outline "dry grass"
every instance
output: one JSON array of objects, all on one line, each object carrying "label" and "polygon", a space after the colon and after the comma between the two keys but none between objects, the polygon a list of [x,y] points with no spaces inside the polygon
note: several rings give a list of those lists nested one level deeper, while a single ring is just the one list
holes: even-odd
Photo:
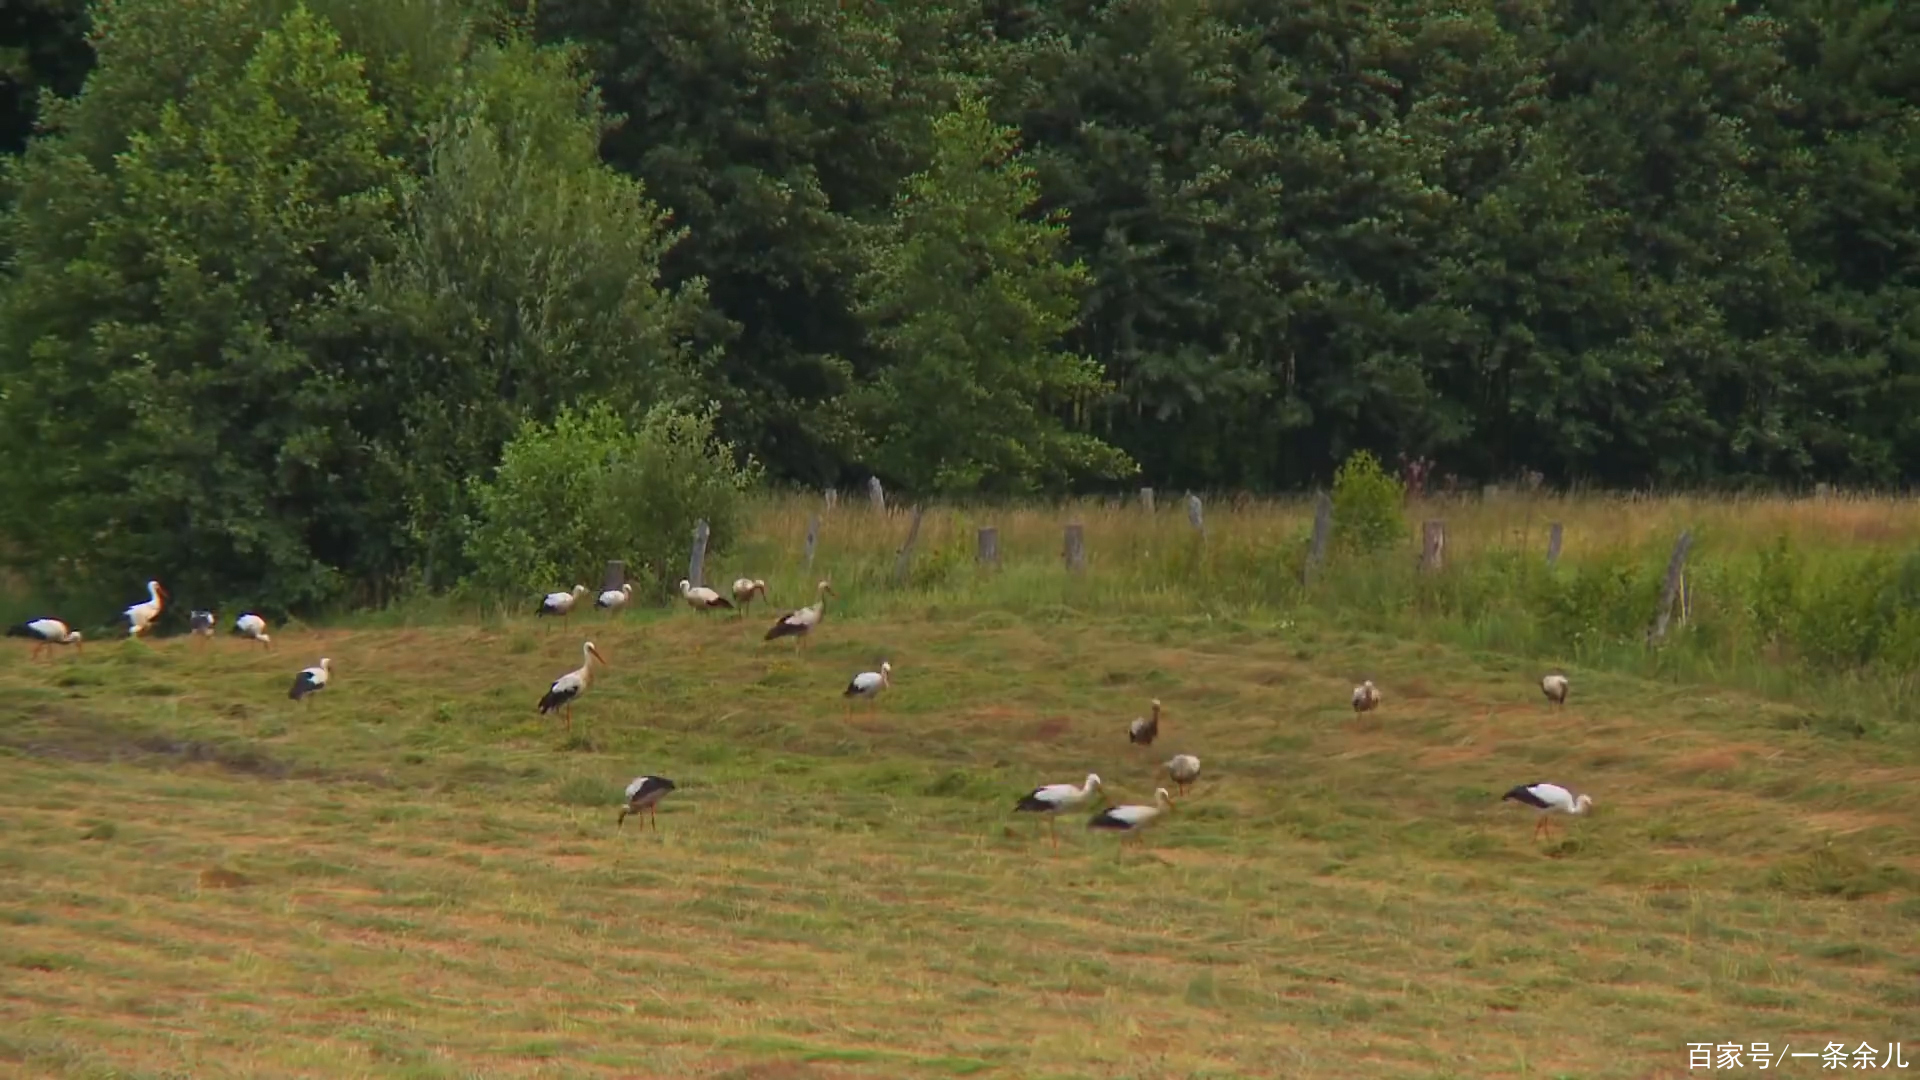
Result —
[{"label": "dry grass", "polygon": [[[1533,666],[1486,654],[1332,629],[1325,624],[1067,611],[961,613],[924,602],[865,616],[833,611],[808,654],[758,642],[760,628],[673,611],[538,627],[528,618],[456,628],[286,630],[272,656],[235,643],[106,643],[47,664],[0,656],[0,744],[9,811],[0,821],[0,1060],[28,1076],[1104,1077],[1679,1077],[1689,1042],[1917,1042],[1914,937],[1920,926],[1920,756],[1905,742],[1825,736],[1796,709],[1724,691],[1676,688],[1578,669],[1564,716],[1541,704]],[[1154,764],[1179,751],[1203,758],[1201,784],[1137,855],[1064,821],[1058,855],[1006,811],[1029,786],[1099,772],[1119,800],[1150,799]],[[1511,783],[1551,778],[1594,794],[1598,811],[1551,844],[1530,843],[1531,816],[1497,797]],[[585,731],[568,740],[531,710],[545,681],[574,665],[589,634],[614,665],[575,712]],[[643,770],[679,780],[655,833],[613,826],[621,784]],[[849,718],[837,690],[886,655],[897,688]],[[306,709],[285,700],[293,671],[330,655],[338,683]],[[1168,707],[1159,744],[1130,748],[1124,724],[1157,695]],[[1387,694],[1382,709],[1356,720],[1344,702],[1362,670]]]}]

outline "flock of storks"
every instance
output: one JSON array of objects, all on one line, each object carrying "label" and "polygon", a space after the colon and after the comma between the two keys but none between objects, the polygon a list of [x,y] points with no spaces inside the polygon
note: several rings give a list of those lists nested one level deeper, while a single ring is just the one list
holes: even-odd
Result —
[{"label": "flock of storks", "polygon": [[[1052,822],[1061,813],[1082,808],[1104,795],[1100,776],[1090,772],[1081,785],[1062,783],[1039,786],[1016,800],[1014,811],[1044,816],[1055,848],[1059,841]],[[1552,813],[1579,815],[1591,809],[1594,800],[1557,784],[1538,782],[1514,786],[1501,797],[1538,810],[1534,836],[1550,830]],[[1088,829],[1122,834],[1122,842],[1139,835],[1174,808],[1173,795],[1160,786],[1151,805],[1109,805],[1087,821]],[[536,706],[541,716],[560,710],[570,732],[572,703],[590,688],[594,663],[606,664],[593,641],[582,646],[583,664],[554,680]],[[765,580],[742,578],[733,581],[731,600],[712,589],[679,581],[682,600],[697,611],[737,610],[742,618],[754,599],[768,597]],[[827,596],[837,596],[828,580],[821,580],[814,604],[781,614],[763,639],[793,638],[797,650],[823,619]],[[57,617],[38,617],[7,628],[6,635],[35,640],[30,660],[52,646],[82,646],[82,634]],[[677,788],[674,780],[644,774],[629,782],[617,824],[644,811],[657,832],[657,803]],[[146,634],[162,612],[168,594],[158,581],[148,581],[148,599],[123,609],[130,639]],[[892,663],[883,661],[878,670],[856,673],[842,692],[844,699],[871,699],[892,685]],[[287,696],[303,701],[327,688],[333,675],[330,657],[298,672]],[[1183,797],[1200,776],[1200,759],[1185,753],[1174,755],[1161,766]],[[566,619],[587,589],[577,584],[572,590],[546,594],[535,614]],[[1151,716],[1132,720],[1127,733],[1131,744],[1149,746],[1160,736],[1162,702],[1151,702]],[[264,617],[247,611],[236,618],[232,633],[273,648]],[[1552,705],[1563,708],[1571,686],[1565,674],[1553,673],[1542,678],[1540,688]],[[1353,688],[1351,703],[1356,715],[1380,706],[1383,697],[1370,679]],[[632,602],[632,585],[601,591],[593,606],[614,612]],[[212,611],[192,610],[188,623],[195,638],[210,639],[217,625]]]}]

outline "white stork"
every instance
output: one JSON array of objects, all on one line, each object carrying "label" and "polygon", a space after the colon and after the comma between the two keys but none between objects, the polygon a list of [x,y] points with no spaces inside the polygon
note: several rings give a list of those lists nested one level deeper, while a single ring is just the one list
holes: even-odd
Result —
[{"label": "white stork", "polygon": [[818,583],[816,604],[782,615],[764,636],[763,640],[768,641],[783,637],[795,637],[797,651],[801,643],[824,616],[826,597],[830,595],[838,596],[828,581],[823,580]]},{"label": "white stork", "polygon": [[878,671],[869,671],[856,674],[851,680],[843,692],[843,697],[847,700],[849,712],[851,712],[851,701],[856,698],[875,699],[882,690],[891,686],[890,679],[891,667],[890,662],[883,661]]},{"label": "white stork", "polygon": [[1541,682],[1541,688],[1544,694],[1553,705],[1563,707],[1566,701],[1570,688],[1569,680],[1564,674],[1555,673],[1544,676]]},{"label": "white stork", "polygon": [[1516,786],[1503,795],[1501,801],[1512,800],[1539,810],[1534,833],[1536,839],[1544,830],[1551,832],[1550,815],[1556,812],[1579,815],[1591,809],[1593,801],[1589,795],[1581,794],[1576,798],[1567,788],[1551,783],[1538,782]]},{"label": "white stork", "polygon": [[1357,714],[1371,711],[1380,704],[1381,696],[1371,680],[1367,680],[1353,689],[1351,701],[1353,709]]},{"label": "white stork", "polygon": [[1122,844],[1128,835],[1136,837],[1173,809],[1173,801],[1165,788],[1157,788],[1154,805],[1122,805],[1109,807],[1089,820],[1087,829],[1117,832],[1123,834]]},{"label": "white stork", "polygon": [[205,610],[191,610],[189,619],[190,632],[194,638],[210,642],[215,629],[216,617],[214,612]]},{"label": "white stork", "polygon": [[630,602],[634,587],[630,584],[624,584],[618,589],[603,590],[596,599],[595,607],[615,611],[622,608]]},{"label": "white stork", "polygon": [[128,637],[134,637],[145,634],[163,611],[166,592],[158,581],[149,581],[147,585],[149,596],[148,601],[130,606],[123,611],[123,615],[129,622]]},{"label": "white stork", "polygon": [[714,590],[704,586],[693,586],[688,579],[682,579],[679,583],[679,589],[687,604],[697,611],[706,611],[733,608],[733,604]]},{"label": "white stork", "polygon": [[657,832],[657,804],[668,794],[676,790],[675,782],[667,778],[649,775],[643,775],[632,780],[625,790],[627,801],[620,814],[616,826],[623,826],[625,817],[646,811],[653,827]]},{"label": "white stork", "polygon": [[741,617],[745,618],[746,610],[756,596],[767,598],[767,587],[764,580],[744,578],[734,580],[731,590],[734,601],[740,612]]},{"label": "white stork", "polygon": [[559,616],[566,623],[577,598],[585,594],[588,590],[582,585],[576,584],[571,591],[564,591],[549,593],[543,598],[540,606],[536,613],[536,617]]},{"label": "white stork", "polygon": [[1129,725],[1128,736],[1130,744],[1151,745],[1158,735],[1162,705],[1159,699],[1153,699],[1151,703],[1151,718],[1136,718]]},{"label": "white stork", "polygon": [[1098,775],[1089,773],[1082,786],[1061,783],[1037,787],[1016,802],[1013,811],[1033,813],[1044,815],[1053,844],[1057,849],[1058,841],[1054,826],[1055,816],[1062,812],[1079,808],[1102,794],[1102,781]]},{"label": "white stork", "polygon": [[1169,759],[1164,766],[1169,775],[1176,783],[1181,794],[1186,794],[1187,788],[1198,779],[1201,768],[1199,758],[1188,754],[1179,754]]},{"label": "white stork", "polygon": [[256,613],[248,612],[241,615],[236,619],[233,630],[234,634],[255,640],[271,649],[272,643],[265,619]]},{"label": "white stork", "polygon": [[592,675],[592,665],[596,660],[605,667],[606,663],[594,643],[590,641],[583,644],[583,665],[563,675],[554,681],[547,692],[538,702],[538,712],[544,715],[556,709],[563,709],[567,730],[571,730],[571,703],[589,688]]},{"label": "white stork", "polygon": [[289,698],[293,700],[310,700],[312,695],[320,692],[330,686],[331,668],[331,660],[323,657],[316,666],[305,668],[298,673],[289,691]]},{"label": "white stork", "polygon": [[82,641],[82,634],[69,628],[62,620],[50,617],[40,617],[7,628],[5,636],[30,638],[35,642],[29,659],[37,659],[43,650],[53,645],[74,645],[78,651]]}]

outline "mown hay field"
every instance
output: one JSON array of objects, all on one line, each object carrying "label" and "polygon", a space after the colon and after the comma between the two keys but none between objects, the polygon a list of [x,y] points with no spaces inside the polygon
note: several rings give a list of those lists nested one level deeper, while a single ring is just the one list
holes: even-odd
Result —
[{"label": "mown hay field", "polygon": [[[1920,1044],[1920,753],[1904,729],[1837,701],[1821,708],[1720,685],[1565,665],[1574,693],[1563,713],[1543,701],[1536,657],[1361,628],[1317,606],[1217,605],[1174,589],[1122,602],[1089,517],[1090,568],[1077,585],[1013,558],[969,595],[962,579],[892,590],[853,560],[892,564],[882,529],[825,531],[815,567],[843,593],[806,650],[759,640],[771,612],[736,621],[664,606],[538,622],[524,614],[405,625],[402,616],[283,630],[274,653],[237,641],[104,642],[31,664],[21,642],[0,657],[0,759],[10,812],[0,818],[0,1060],[30,1076],[755,1077],[1660,1077],[1689,1075],[1688,1043]],[[1063,820],[1058,852],[1010,807],[1031,786],[1101,774],[1114,802],[1151,801],[1158,763],[1181,751],[1203,759],[1201,782],[1136,853]],[[1536,843],[1531,813],[1498,798],[1512,784],[1546,778],[1594,795],[1595,813]],[[565,733],[532,709],[547,681],[576,665],[586,637],[611,661]],[[712,564],[710,582],[758,567],[806,530],[804,506]],[[679,781],[654,830],[615,823],[621,786],[642,771]],[[295,669],[331,657],[337,683],[306,708],[285,697]],[[846,709],[840,687],[887,658],[896,684],[874,704]],[[1157,745],[1130,747],[1124,727],[1157,696],[1167,709]],[[811,599],[799,567],[764,575],[787,607]],[[1347,693],[1362,675],[1382,687],[1383,707],[1356,718]],[[1002,544],[1023,551],[1021,519],[1001,515]],[[920,555],[942,550],[929,514]],[[1055,519],[1031,510],[1036,544]],[[1190,527],[1170,510],[1167,543]]]}]

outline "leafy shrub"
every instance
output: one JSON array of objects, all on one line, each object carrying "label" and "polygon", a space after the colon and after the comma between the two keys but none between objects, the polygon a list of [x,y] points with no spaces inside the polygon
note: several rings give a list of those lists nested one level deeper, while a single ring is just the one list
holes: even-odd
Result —
[{"label": "leafy shrub", "polygon": [[1796,585],[1803,571],[1803,561],[1792,548],[1788,537],[1782,533],[1770,546],[1761,552],[1749,595],[1749,611],[1756,629],[1765,640],[1776,640],[1786,631],[1796,610]]},{"label": "leafy shrub", "polygon": [[1331,497],[1333,505],[1333,535],[1335,542],[1345,550],[1360,552],[1376,552],[1404,542],[1410,532],[1402,511],[1405,490],[1401,482],[1386,472],[1369,452],[1362,450],[1351,454],[1336,472]]},{"label": "leafy shrub", "polygon": [[630,577],[661,587],[679,578],[674,569],[684,557],[697,519],[705,518],[710,526],[709,554],[722,553],[739,531],[746,491],[759,480],[757,464],[737,465],[732,446],[714,437],[712,411],[690,414],[655,405],[634,428],[607,406],[597,404],[585,411],[564,411],[550,426],[528,421],[505,448],[494,477],[472,482],[479,515],[467,545],[475,568],[470,584],[488,592],[545,591],[592,580],[604,559],[621,558],[629,562]]}]

